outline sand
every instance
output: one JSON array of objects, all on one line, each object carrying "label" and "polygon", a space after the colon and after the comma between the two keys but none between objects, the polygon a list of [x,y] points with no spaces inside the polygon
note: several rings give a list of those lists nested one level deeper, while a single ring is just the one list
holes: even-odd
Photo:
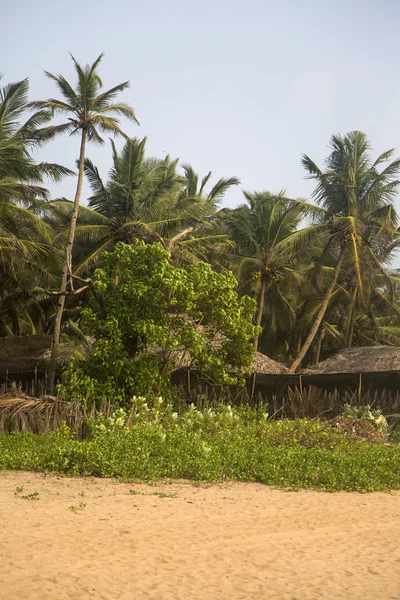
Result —
[{"label": "sand", "polygon": [[284,492],[253,483],[232,483],[198,486],[183,482],[153,486],[120,483],[114,480],[67,478],[20,472],[0,473],[0,600],[85,600],[143,600],[147,599],[218,600],[260,599],[277,600],[400,599],[400,494],[370,494],[309,492]]}]

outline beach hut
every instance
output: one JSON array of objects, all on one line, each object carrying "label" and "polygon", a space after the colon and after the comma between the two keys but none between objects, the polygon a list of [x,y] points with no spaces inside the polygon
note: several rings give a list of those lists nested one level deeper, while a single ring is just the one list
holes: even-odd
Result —
[{"label": "beach hut", "polygon": [[[276,375],[280,375],[287,372],[288,370],[285,366],[271,359],[265,355],[259,352],[255,352],[255,353],[252,365],[247,370],[254,374]],[[196,370],[196,364],[192,359],[189,352],[185,351],[168,351],[168,358],[175,367],[175,370],[188,369]],[[229,369],[232,373],[236,371],[234,368]]]},{"label": "beach hut", "polygon": [[37,392],[38,382],[44,381],[46,376],[46,369],[44,357],[51,347],[52,337],[48,335],[37,335],[35,336],[7,337],[0,338],[0,386],[6,388],[14,383],[33,394]]},{"label": "beach hut", "polygon": [[313,375],[322,374],[351,374],[381,372],[393,372],[400,371],[400,348],[389,346],[372,346],[368,347],[360,347],[343,349],[335,355],[313,367],[309,369],[304,370],[303,374]]},{"label": "beach hut", "polygon": [[33,373],[39,366],[45,353],[50,350],[52,338],[48,335],[38,335],[34,336],[10,337],[0,338],[0,373],[3,375],[7,373],[17,374],[24,373]]},{"label": "beach hut", "polygon": [[[251,367],[247,369],[250,374],[245,390],[248,394],[248,398],[252,398],[257,391],[262,392],[265,396],[268,392],[275,393],[276,387],[283,374],[287,373],[288,369],[283,365],[278,362],[259,352],[255,352],[254,358]],[[202,388],[204,392],[209,391],[214,387],[211,381],[206,378],[203,380],[203,375],[191,358],[189,352],[175,352],[170,353],[169,358],[175,366],[175,368],[171,375],[171,380],[174,385],[183,386],[189,390],[194,386]],[[228,367],[228,371],[234,374],[237,369]]]},{"label": "beach hut", "polygon": [[251,369],[251,372],[255,374],[268,375],[280,375],[284,374],[288,372],[288,368],[282,364],[259,352],[255,352],[254,358]]},{"label": "beach hut", "polygon": [[358,391],[360,399],[362,394],[387,392],[396,397],[400,391],[400,347],[378,346],[348,348],[340,351],[335,355],[313,367],[302,371],[299,375],[302,379],[302,386],[312,386],[329,391],[337,390],[342,393],[348,391]]}]

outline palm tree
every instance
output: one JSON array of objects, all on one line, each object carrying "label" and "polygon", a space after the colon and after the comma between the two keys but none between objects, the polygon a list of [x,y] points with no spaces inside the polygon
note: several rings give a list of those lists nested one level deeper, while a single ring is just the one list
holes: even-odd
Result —
[{"label": "palm tree", "polygon": [[27,79],[0,88],[0,266],[1,274],[0,307],[0,331],[2,335],[18,335],[43,331],[45,327],[44,304],[52,304],[52,300],[37,292],[36,287],[48,279],[48,273],[58,268],[57,253],[51,243],[51,228],[41,219],[41,214],[47,205],[48,193],[42,184],[45,176],[57,181],[65,175],[74,174],[70,170],[55,164],[37,163],[33,160],[31,152],[37,143],[37,128],[50,120],[51,116],[46,110],[37,112],[24,122],[20,121],[27,107],[29,84]]},{"label": "palm tree", "polygon": [[[301,256],[288,247],[288,243],[297,230],[302,219],[315,209],[302,200],[287,200],[284,192],[274,195],[266,191],[251,193],[245,192],[246,203],[231,211],[226,211],[225,216],[226,225],[237,248],[236,254],[229,255],[230,262],[235,267],[240,281],[249,287],[250,282],[257,298],[257,308],[255,322],[256,327],[261,327],[264,312],[267,290],[272,303],[272,310],[275,318],[280,313],[280,320],[289,322],[289,328],[293,326],[296,317],[294,308],[283,291],[282,284],[290,280],[293,288],[298,282],[298,273]],[[254,337],[254,346],[257,351],[259,343],[259,334]],[[275,331],[277,319],[273,318]]]},{"label": "palm tree", "polygon": [[226,250],[232,244],[223,228],[223,211],[219,210],[219,204],[229,189],[240,184],[238,177],[221,178],[211,187],[210,192],[206,189],[212,177],[211,171],[204,177],[200,178],[191,165],[183,163],[182,168],[184,172],[183,186],[179,193],[172,195],[164,206],[160,206],[163,219],[157,228],[161,242],[172,255],[173,260],[180,265],[201,260],[207,261],[214,255]]},{"label": "palm tree", "polygon": [[[71,54],[78,79],[76,90],[62,75],[55,75],[45,71],[46,76],[55,82],[63,97],[62,100],[51,98],[47,100],[30,102],[30,106],[34,108],[49,111],[54,115],[69,115],[68,121],[61,124],[48,126],[40,130],[40,138],[42,142],[52,139],[57,136],[66,133],[70,135],[80,135],[80,151],[78,163],[78,177],[73,209],[71,214],[70,223],[61,276],[60,292],[54,326],[53,338],[52,363],[56,354],[56,347],[60,341],[61,324],[69,274],[72,269],[72,251],[83,183],[85,154],[87,141],[98,143],[104,143],[101,134],[107,133],[123,135],[118,117],[122,116],[137,122],[134,111],[127,103],[115,102],[115,97],[129,86],[129,82],[124,82],[104,92],[100,92],[103,85],[98,72],[98,67],[103,57],[102,53],[92,65],[81,66]],[[49,388],[54,388],[54,374],[52,369],[50,376]]]},{"label": "palm tree", "polygon": [[[393,149],[385,152],[372,162],[369,155],[370,145],[365,134],[355,130],[343,137],[333,136],[331,142],[331,153],[326,162],[326,170],[320,169],[308,156],[304,155],[302,162],[311,179],[316,179],[317,185],[313,194],[317,204],[325,211],[319,215],[319,220],[314,229],[325,237],[325,246],[317,270],[328,252],[336,256],[332,266],[330,281],[326,288],[311,328],[289,372],[294,373],[307,353],[320,327],[342,269],[351,280],[352,291],[352,309],[354,316],[357,303],[361,303],[367,314],[370,310],[371,282],[377,274],[391,286],[391,279],[385,268],[381,258],[382,250],[393,243],[393,238],[397,236],[397,217],[392,203],[400,183],[396,178],[400,170],[400,159],[395,160],[380,171],[379,167],[393,157]],[[350,317],[348,339],[352,336],[354,317]],[[302,235],[302,242],[307,241],[307,237]]]},{"label": "palm tree", "polygon": [[182,211],[181,205],[194,209],[193,219],[188,221],[186,227],[175,222],[175,232],[169,231],[169,235],[172,239],[172,243],[168,241],[169,249],[174,248],[175,254],[175,259],[182,263],[195,261],[199,259],[212,262],[215,267],[220,266],[218,261],[233,244],[226,232],[225,221],[225,214],[228,210],[218,208],[228,190],[240,184],[240,179],[236,177],[221,178],[207,191],[208,186],[212,177],[212,171],[200,179],[199,175],[190,164],[184,163],[182,167],[184,172],[184,187],[177,199],[176,204],[178,211]]},{"label": "palm tree", "polygon": [[[212,244],[226,240],[226,234],[213,233],[212,216],[215,212],[218,201],[229,187],[238,183],[236,178],[222,179],[207,193],[204,189],[212,174],[203,179],[199,189],[198,176],[191,167],[184,165],[184,177],[177,173],[178,160],[171,160],[169,156],[162,160],[145,156],[146,138],[140,139],[127,139],[119,154],[112,143],[113,162],[106,184],[101,178],[99,171],[89,159],[85,159],[85,173],[94,194],[89,198],[88,207],[80,207],[74,256],[77,272],[86,269],[97,260],[103,251],[111,248],[119,241],[132,243],[140,239],[150,243],[158,240],[173,256],[174,260],[183,262],[195,260]],[[59,200],[52,203],[55,214],[61,218],[61,228],[71,208],[71,203],[66,200]],[[59,232],[59,238],[65,235],[65,227]]]},{"label": "palm tree", "polygon": [[196,173],[191,165],[187,164],[181,165],[185,175],[184,181],[185,183],[183,195],[190,198],[201,198],[206,201],[213,202],[216,206],[221,201],[226,193],[232,186],[236,186],[240,184],[240,180],[236,177],[224,178],[220,178],[216,184],[215,183],[209,192],[206,191],[206,187],[212,177],[212,173],[210,170],[207,175],[200,180],[198,173]]},{"label": "palm tree", "polygon": [[25,122],[21,124],[21,118],[27,107],[27,103],[29,84],[27,79],[8,85],[0,89],[0,259],[4,259],[7,266],[14,260],[29,259],[36,260],[52,251],[49,246],[50,230],[35,213],[43,209],[43,201],[48,200],[48,191],[41,185],[45,176],[49,176],[55,181],[59,181],[63,176],[73,174],[70,170],[58,165],[46,163],[37,163],[32,159],[31,150],[37,142],[37,127],[50,119],[49,113],[45,111],[36,112]]}]

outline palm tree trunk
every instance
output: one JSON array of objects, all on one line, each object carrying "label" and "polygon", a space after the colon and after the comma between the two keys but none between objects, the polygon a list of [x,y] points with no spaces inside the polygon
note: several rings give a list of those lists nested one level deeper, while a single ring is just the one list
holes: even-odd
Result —
[{"label": "palm tree trunk", "polygon": [[60,342],[61,326],[63,313],[65,302],[65,295],[67,288],[68,275],[72,268],[72,252],[82,189],[84,176],[84,165],[87,133],[87,129],[82,129],[81,145],[80,149],[78,178],[73,209],[71,217],[69,230],[63,265],[57,308],[54,325],[48,383],[48,393],[54,394],[54,387],[56,364],[57,349]]},{"label": "palm tree trunk", "polygon": [[356,288],[354,292],[354,296],[353,300],[349,326],[347,336],[347,347],[351,348],[353,339],[355,322],[356,314],[356,307],[357,295],[358,289]]},{"label": "palm tree trunk", "polygon": [[328,306],[331,295],[337,281],[342,264],[344,259],[346,247],[344,243],[341,248],[340,254],[337,262],[335,268],[332,280],[326,291],[324,299],[321,305],[314,323],[299,353],[289,369],[288,373],[293,374],[300,365],[312,343],[323,319]]},{"label": "palm tree trunk", "polygon": [[[260,328],[261,323],[264,306],[266,286],[266,280],[262,279],[260,292],[256,316],[256,320],[255,325]],[[254,346],[256,352],[258,349],[259,333],[254,338]]]},{"label": "palm tree trunk", "polygon": [[322,342],[324,337],[325,331],[323,327],[322,326],[318,339],[317,346],[315,360],[315,365],[319,365],[318,364],[320,360],[320,355],[322,346]]}]

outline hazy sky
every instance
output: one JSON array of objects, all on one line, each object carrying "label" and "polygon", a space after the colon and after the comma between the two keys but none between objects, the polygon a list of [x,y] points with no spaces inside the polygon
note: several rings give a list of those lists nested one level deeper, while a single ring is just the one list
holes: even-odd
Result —
[{"label": "hazy sky", "polygon": [[[233,0],[129,0],[88,2],[75,0],[59,3],[54,0],[16,0],[3,11],[1,45],[3,82],[15,81],[28,76],[31,84],[30,99],[40,99],[56,95],[55,85],[43,75],[43,70],[62,74],[74,82],[74,70],[68,52],[72,52],[81,63],[92,62],[102,50],[106,53],[100,73],[107,88],[129,78],[132,86],[123,96],[135,109],[142,126],[128,124],[124,129],[131,135],[148,137],[148,153],[162,158],[166,154],[192,164],[202,176],[211,170],[215,178],[235,175],[240,177],[244,190],[268,189],[274,192],[285,187],[291,196],[308,196],[313,186],[305,178],[300,162],[301,153],[306,153],[321,163],[328,153],[327,145],[332,134],[361,129],[370,137],[375,153],[400,145],[400,2],[396,0]],[[46,146],[39,157],[73,167],[79,150],[79,139],[65,137]],[[88,155],[97,165],[105,179],[110,162],[109,145],[88,147]],[[71,179],[52,189],[54,195],[72,197],[75,182]],[[241,201],[241,190],[234,190],[226,197],[226,204],[233,206]]]}]

